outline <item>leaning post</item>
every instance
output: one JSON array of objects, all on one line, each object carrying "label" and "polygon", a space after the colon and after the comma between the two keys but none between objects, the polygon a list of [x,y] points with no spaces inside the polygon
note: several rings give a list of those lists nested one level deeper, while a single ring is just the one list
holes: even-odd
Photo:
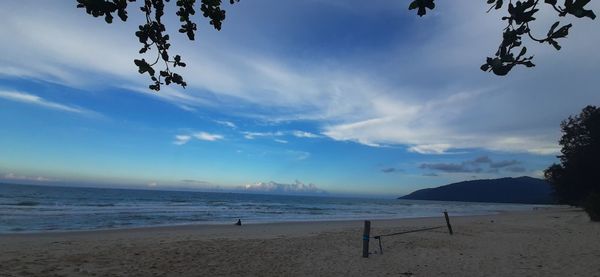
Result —
[{"label": "leaning post", "polygon": [[450,235],[453,235],[453,232],[452,227],[450,223],[449,217],[447,212],[445,209],[444,213],[443,211],[447,225]]},{"label": "leaning post", "polygon": [[365,220],[364,223],[363,242],[363,246],[362,257],[364,258],[368,258],[369,254],[369,249],[370,229],[370,224],[371,222],[367,220]]}]

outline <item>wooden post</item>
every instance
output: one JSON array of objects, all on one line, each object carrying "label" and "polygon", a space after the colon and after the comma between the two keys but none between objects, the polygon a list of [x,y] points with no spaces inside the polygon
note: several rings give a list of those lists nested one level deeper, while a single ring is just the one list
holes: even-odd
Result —
[{"label": "wooden post", "polygon": [[369,254],[369,248],[370,228],[370,221],[366,220],[367,221],[364,221],[363,243],[363,250],[362,257],[367,258],[368,258]]},{"label": "wooden post", "polygon": [[453,232],[450,222],[448,214],[446,210],[445,209],[444,214],[447,225],[450,235],[454,234],[453,233]]}]

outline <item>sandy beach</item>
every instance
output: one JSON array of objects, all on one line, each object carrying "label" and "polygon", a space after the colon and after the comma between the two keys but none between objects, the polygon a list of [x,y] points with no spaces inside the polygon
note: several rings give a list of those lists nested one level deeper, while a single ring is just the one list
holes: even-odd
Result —
[{"label": "sandy beach", "polygon": [[[0,276],[600,276],[600,224],[591,222],[583,212],[568,208],[551,208],[525,212],[518,212],[483,216],[451,217],[454,235],[449,235],[446,228],[383,238],[383,255],[372,253],[369,258],[361,258],[363,221],[281,223],[265,224],[162,227],[98,231],[34,234],[20,234],[0,235]],[[434,218],[372,221],[372,236],[427,227],[445,225],[444,218]],[[371,240],[371,252],[378,251],[377,240]]]}]

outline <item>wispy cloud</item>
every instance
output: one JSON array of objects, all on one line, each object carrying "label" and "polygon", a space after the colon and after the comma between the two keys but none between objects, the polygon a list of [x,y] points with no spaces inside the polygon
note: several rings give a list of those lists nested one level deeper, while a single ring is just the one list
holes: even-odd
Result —
[{"label": "wispy cloud", "polygon": [[246,139],[254,139],[258,137],[274,137],[283,136],[284,134],[284,133],[280,131],[274,132],[252,132],[244,131],[242,133]]},{"label": "wispy cloud", "polygon": [[442,154],[446,153],[447,150],[451,148],[451,145],[447,144],[430,144],[428,145],[417,145],[409,147],[408,149],[410,152],[414,152],[422,154]]},{"label": "wispy cloud", "polygon": [[194,137],[199,140],[210,141],[215,141],[220,140],[224,138],[222,135],[217,134],[213,134],[205,132],[198,132],[193,134]]},{"label": "wispy cloud", "polygon": [[201,132],[196,132],[189,134],[185,134],[175,135],[175,140],[174,138],[173,144],[178,145],[183,145],[188,143],[194,138],[198,140],[207,141],[216,141],[224,139],[224,136],[223,136],[219,134],[214,134],[206,132],[200,131]]},{"label": "wispy cloud", "polygon": [[234,123],[230,121],[216,120],[215,121],[215,122],[221,125],[226,126],[230,128],[235,129],[237,127]]},{"label": "wispy cloud", "polygon": [[60,111],[81,114],[90,115],[97,114],[89,110],[74,106],[67,105],[47,100],[43,98],[36,95],[31,94],[22,92],[10,91],[4,91],[0,90],[0,98],[32,105],[34,105],[46,108]]},{"label": "wispy cloud", "polygon": [[[552,131],[544,130],[544,134],[534,133],[526,129],[515,131],[508,130],[504,128],[494,129],[488,132],[483,132],[471,127],[470,123],[474,118],[465,111],[466,107],[476,106],[478,102],[485,101],[482,92],[475,91],[467,93],[463,92],[449,95],[444,99],[436,99],[420,103],[408,104],[391,99],[382,103],[377,102],[374,110],[381,115],[371,118],[353,122],[325,126],[323,134],[335,140],[352,141],[366,145],[376,147],[387,144],[396,145],[407,145],[409,151],[422,154],[444,154],[455,149],[482,149],[511,152],[522,152],[545,155],[558,153],[559,149],[557,139],[559,133],[557,125]],[[475,115],[480,111],[470,113]]]},{"label": "wispy cloud", "polygon": [[320,136],[316,134],[304,131],[296,130],[294,131],[292,131],[292,135],[296,137],[303,138],[319,138]]},{"label": "wispy cloud", "polygon": [[[195,78],[185,93],[166,88],[158,94],[145,94],[190,110],[203,105],[214,105],[226,111],[268,121],[295,120],[314,120],[321,129],[319,133],[336,140],[351,141],[375,147],[389,144],[404,145],[411,151],[423,154],[442,154],[458,148],[480,148],[490,150],[550,155],[558,153],[559,121],[586,104],[600,102],[596,89],[599,55],[582,55],[594,51],[599,41],[599,30],[593,21],[577,21],[577,31],[571,34],[559,56],[550,49],[531,45],[541,65],[534,69],[500,79],[479,71],[476,66],[496,47],[501,28],[498,14],[485,14],[486,4],[465,0],[440,4],[435,20],[415,20],[415,15],[401,9],[390,9],[389,3],[374,3],[367,8],[378,13],[364,13],[365,6],[356,1],[325,5],[319,1],[293,1],[279,6],[268,0],[256,5],[279,7],[282,12],[277,23],[256,21],[258,28],[248,29],[244,20],[256,19],[260,9],[240,9],[236,17],[228,18],[225,36],[218,36],[213,32],[204,33],[207,43],[178,48],[188,63],[182,74]],[[147,80],[137,74],[131,60],[139,46],[130,36],[137,27],[134,20],[122,23],[106,25],[65,4],[48,4],[35,14],[30,13],[23,1],[8,1],[7,8],[0,11],[0,34],[12,42],[0,46],[2,52],[0,74],[17,78],[28,77],[89,89],[89,83],[98,84],[103,88],[120,82],[101,82],[108,77],[123,81],[127,86],[145,88]],[[344,47],[314,48],[329,59],[305,59],[288,53],[303,53],[289,39],[289,32],[298,28],[295,16],[312,15],[316,20],[302,23],[318,27],[326,20],[346,20],[324,16],[332,5],[344,7],[343,12],[377,21],[383,19],[407,26],[407,31],[398,41],[392,36],[364,48],[370,51],[352,51]],[[249,40],[244,45],[230,39],[247,37],[269,38],[264,43],[277,47],[274,52]],[[322,45],[336,45],[317,29],[313,28]],[[408,31],[419,28],[441,31],[423,35]],[[579,82],[565,82],[562,77],[572,75],[579,77]],[[377,33],[392,34],[394,26],[385,26]],[[373,34],[362,32],[351,36],[373,38]],[[246,138],[251,139],[259,136],[246,133]],[[343,33],[351,28],[334,29]],[[534,99],[545,99],[532,105]],[[317,3],[322,9],[313,9]],[[594,1],[591,8],[599,7]]]},{"label": "wispy cloud", "polygon": [[[273,137],[292,136],[300,138],[318,138],[322,136],[316,134],[304,131],[296,130],[291,131],[287,130],[282,131],[259,132],[244,131],[240,133],[247,139],[254,139],[260,137]],[[280,142],[285,141],[280,139],[275,138],[275,141]],[[287,143],[287,141],[284,142]]]},{"label": "wispy cloud", "polygon": [[175,141],[173,143],[177,145],[183,145],[187,143],[191,140],[192,137],[189,135],[176,135],[175,137]]}]

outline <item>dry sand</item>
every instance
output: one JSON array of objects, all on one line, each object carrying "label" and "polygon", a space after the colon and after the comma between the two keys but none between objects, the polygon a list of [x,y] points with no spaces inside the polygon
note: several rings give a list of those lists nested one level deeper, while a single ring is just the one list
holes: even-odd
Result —
[{"label": "dry sand", "polygon": [[[7,235],[0,235],[0,276],[600,276],[600,224],[591,222],[582,211],[565,208],[553,208],[541,210],[494,215],[451,218],[455,234],[451,236],[443,229],[383,238],[384,255],[373,254],[367,259],[361,257],[362,221],[260,224],[237,226],[190,226],[147,228],[105,231]],[[441,215],[439,218],[372,221],[372,235],[402,231],[446,224]],[[371,252],[378,250],[377,241],[371,240]]]}]

